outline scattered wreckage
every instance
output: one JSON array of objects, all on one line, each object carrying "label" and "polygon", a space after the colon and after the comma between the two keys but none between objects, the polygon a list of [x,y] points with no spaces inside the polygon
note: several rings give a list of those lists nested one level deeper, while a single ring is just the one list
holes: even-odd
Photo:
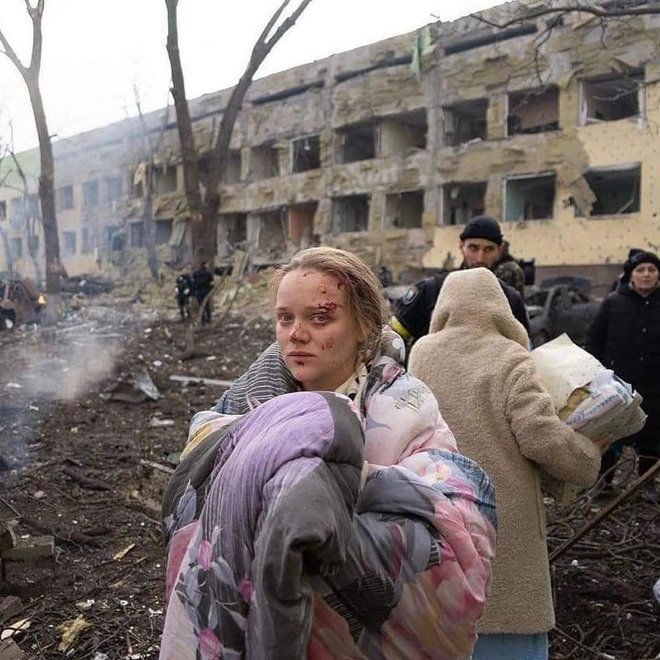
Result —
[{"label": "scattered wreckage", "polygon": [[0,330],[6,330],[25,324],[40,323],[42,312],[46,305],[46,301],[43,295],[39,293],[34,283],[29,278],[0,280]]}]

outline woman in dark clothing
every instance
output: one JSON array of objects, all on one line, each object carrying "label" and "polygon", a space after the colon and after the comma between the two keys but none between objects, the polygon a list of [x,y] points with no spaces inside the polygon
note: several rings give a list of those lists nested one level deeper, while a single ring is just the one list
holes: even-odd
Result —
[{"label": "woman in dark clothing", "polygon": [[[622,444],[633,444],[639,456],[639,473],[644,475],[660,458],[660,261],[654,253],[644,251],[633,255],[624,266],[624,275],[629,278],[604,300],[588,331],[587,348],[606,367],[613,370],[619,377],[630,383],[644,398],[642,406],[648,417],[645,427],[639,433],[611,446],[603,457],[601,471],[605,476],[607,489],[611,489],[613,469],[622,451]],[[648,499],[660,499],[653,483],[649,482],[643,495]]]}]

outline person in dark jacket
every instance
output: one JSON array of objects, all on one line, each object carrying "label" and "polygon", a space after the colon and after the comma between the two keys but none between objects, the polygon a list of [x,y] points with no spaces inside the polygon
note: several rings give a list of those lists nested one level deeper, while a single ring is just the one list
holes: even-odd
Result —
[{"label": "person in dark jacket", "polygon": [[201,262],[200,267],[194,271],[192,276],[193,284],[193,291],[198,304],[203,308],[202,319],[202,323],[210,323],[211,319],[211,306],[210,293],[213,287],[213,273],[209,270],[206,262]]},{"label": "person in dark jacket", "polygon": [[[405,341],[415,341],[428,333],[432,313],[441,288],[450,271],[444,271],[414,284],[397,304],[390,325]],[[492,270],[501,258],[503,249],[503,236],[498,222],[490,216],[476,216],[468,222],[460,235],[459,247],[464,259],[460,269],[486,267]],[[498,279],[515,317],[523,326],[529,336],[529,322],[523,298],[517,290]]]},{"label": "person in dark jacket", "polygon": [[[611,490],[613,469],[622,451],[622,444],[632,444],[638,453],[640,475],[651,469],[660,456],[660,260],[655,253],[643,251],[635,254],[626,262],[624,269],[624,282],[603,301],[588,330],[586,348],[607,368],[611,369],[621,378],[631,384],[643,397],[642,409],[649,415],[645,426],[639,433],[611,446],[603,457],[601,471],[604,476],[606,492]],[[645,498],[657,501],[660,497],[653,483],[649,482],[644,493]]]},{"label": "person in dark jacket", "polygon": [[175,292],[177,302],[182,322],[190,318],[190,300],[193,289],[193,280],[187,268],[183,268],[176,279]]}]

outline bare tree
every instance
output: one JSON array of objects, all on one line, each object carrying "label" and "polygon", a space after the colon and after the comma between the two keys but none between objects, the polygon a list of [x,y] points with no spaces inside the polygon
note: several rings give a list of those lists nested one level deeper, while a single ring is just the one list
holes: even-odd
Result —
[{"label": "bare tree", "polygon": [[40,156],[39,194],[41,209],[41,219],[44,235],[46,267],[46,289],[49,294],[56,295],[60,293],[60,281],[61,269],[58,229],[55,206],[54,185],[54,162],[52,146],[47,124],[39,83],[42,49],[42,22],[45,0],[38,0],[34,6],[30,0],[24,0],[26,8],[32,22],[32,45],[30,65],[24,66],[0,28],[0,42],[3,48],[3,52],[15,66],[26,84],[33,112],[39,142]]},{"label": "bare tree", "polygon": [[168,16],[167,50],[172,74],[172,94],[176,110],[186,197],[191,221],[193,254],[196,260],[212,262],[216,253],[216,221],[221,199],[219,187],[226,173],[231,135],[245,96],[255,74],[272,49],[297,20],[312,0],[301,0],[293,12],[276,27],[278,22],[291,0],[284,0],[270,18],[253,47],[249,61],[238,83],[233,89],[223,113],[218,133],[209,157],[207,185],[203,194],[200,184],[199,161],[193,135],[192,122],[186,97],[183,71],[181,63],[178,40],[177,12],[178,0],[165,0]]}]

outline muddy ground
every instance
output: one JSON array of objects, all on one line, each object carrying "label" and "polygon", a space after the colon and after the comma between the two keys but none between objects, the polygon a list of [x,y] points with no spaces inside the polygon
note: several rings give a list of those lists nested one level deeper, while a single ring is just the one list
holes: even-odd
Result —
[{"label": "muddy ground", "polygon": [[[160,534],[159,501],[175,456],[184,443],[191,414],[212,404],[224,390],[221,386],[176,382],[170,376],[189,376],[225,380],[237,377],[273,338],[270,322],[254,295],[241,307],[241,294],[231,310],[196,332],[191,345],[188,325],[179,321],[169,302],[156,311],[153,304],[109,296],[65,301],[68,312],[56,326],[0,333],[0,522],[10,506],[21,515],[18,531],[24,538],[50,534],[55,540],[55,559],[52,567],[18,563],[5,564],[6,582],[0,586],[0,596],[18,595],[25,609],[0,625],[5,630],[26,619],[30,627],[12,637],[28,658],[115,659],[157,658],[163,616],[164,553]],[[660,606],[653,597],[652,586],[660,576],[660,508],[634,495],[553,564],[556,592],[557,628],[551,634],[551,658],[609,658],[642,660],[660,657]],[[587,494],[571,507],[548,506],[552,550],[608,504]],[[145,371],[161,394],[156,401],[148,398],[130,382]],[[624,482],[633,468],[629,460],[620,470],[619,481]],[[143,398],[139,403],[113,399],[109,390],[115,387],[114,396]],[[79,629],[67,645],[65,633]]]}]

